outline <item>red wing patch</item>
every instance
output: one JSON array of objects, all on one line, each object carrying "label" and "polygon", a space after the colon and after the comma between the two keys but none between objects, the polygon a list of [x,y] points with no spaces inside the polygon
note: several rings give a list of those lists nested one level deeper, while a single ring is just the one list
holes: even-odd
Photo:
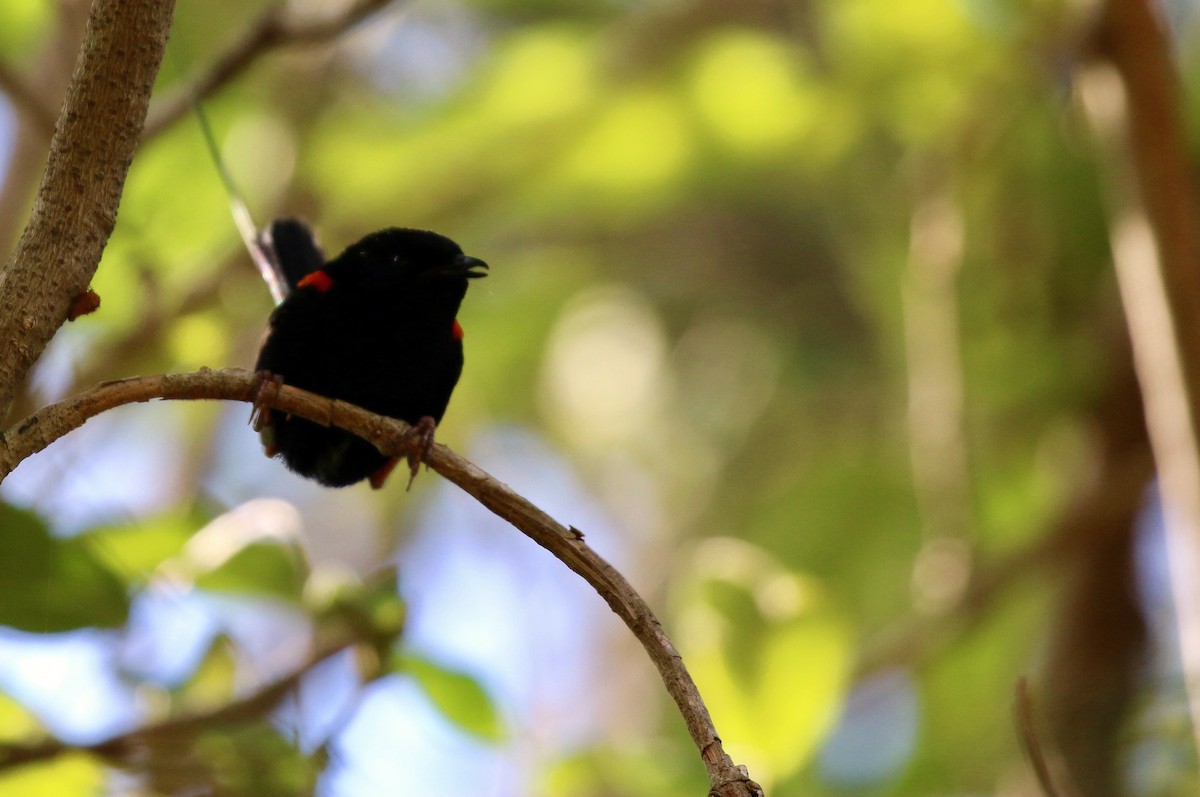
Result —
[{"label": "red wing patch", "polygon": [[452,330],[452,334],[455,339],[460,341],[463,339],[464,335],[463,329],[456,318],[453,323]]},{"label": "red wing patch", "polygon": [[316,288],[319,292],[324,293],[333,285],[333,281],[325,271],[319,269],[307,275],[298,282],[297,287],[301,288],[311,286]]}]

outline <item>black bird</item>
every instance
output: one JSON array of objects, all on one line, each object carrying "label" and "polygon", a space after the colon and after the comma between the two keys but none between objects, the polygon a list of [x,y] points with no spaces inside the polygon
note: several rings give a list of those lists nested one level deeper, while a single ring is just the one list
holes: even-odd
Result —
[{"label": "black bird", "polygon": [[[284,296],[273,314],[255,366],[265,384],[270,379],[358,405],[373,412],[407,421],[423,438],[426,452],[463,368],[462,328],[455,319],[471,278],[483,277],[487,263],[465,255],[455,242],[434,232],[394,227],[367,235],[327,264],[309,229],[299,221],[286,219],[275,221],[259,240],[274,277],[272,292]],[[254,419],[269,457],[279,453],[290,470],[331,487],[346,486],[368,478],[373,487],[380,488],[397,461],[381,454],[372,444],[344,430],[322,426],[277,410],[259,408]],[[408,458],[413,477],[421,460]]]}]

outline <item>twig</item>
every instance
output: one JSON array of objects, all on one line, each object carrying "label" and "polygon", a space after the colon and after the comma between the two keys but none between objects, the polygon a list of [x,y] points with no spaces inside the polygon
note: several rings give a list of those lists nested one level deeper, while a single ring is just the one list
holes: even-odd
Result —
[{"label": "twig", "polygon": [[289,19],[284,5],[271,6],[223,53],[200,74],[152,108],[143,135],[143,141],[153,138],[191,111],[194,104],[218,91],[246,70],[261,57],[276,49],[297,44],[317,43],[333,39],[371,14],[388,4],[391,0],[356,0],[340,14],[327,18],[304,21]]},{"label": "twig", "polygon": [[337,653],[363,641],[344,634],[341,638],[328,642],[314,652],[290,674],[245,697],[204,712],[194,713],[152,724],[88,745],[73,745],[55,739],[33,744],[16,744],[0,745],[0,771],[46,760],[70,752],[88,752],[110,759],[126,759],[140,749],[169,738],[185,738],[204,731],[261,717],[272,709],[299,685],[300,680],[315,667]]},{"label": "twig", "polygon": [[[590,584],[637,637],[656,666],[669,694],[674,700],[699,751],[716,797],[761,797],[762,789],[726,754],[702,698],[681,657],[644,600],[619,572],[589,547],[578,530],[562,525],[517,493],[443,445],[436,444],[425,458],[426,464],[541,545]],[[21,462],[101,412],[126,404],[157,399],[214,399],[254,401],[260,385],[256,376],[240,369],[204,370],[195,373],[136,377],[104,383],[79,395],[41,409],[0,435],[0,482]],[[400,456],[421,443],[408,437],[409,425],[399,420],[376,415],[358,407],[284,385],[266,396],[268,405],[324,425],[338,426],[368,440],[387,456]]]},{"label": "twig", "polygon": [[1036,730],[1033,713],[1032,698],[1029,692],[1028,681],[1024,676],[1018,680],[1015,692],[1016,701],[1015,705],[1018,735],[1028,755],[1038,781],[1046,797],[1060,797],[1052,779],[1049,767]]},{"label": "twig", "polygon": [[1015,693],[1015,708],[1018,734],[1021,742],[1029,758],[1040,786],[1046,797],[1073,797],[1073,792],[1069,790],[1065,791],[1057,787],[1037,730],[1034,713],[1033,700],[1026,677],[1021,677],[1017,683]]}]

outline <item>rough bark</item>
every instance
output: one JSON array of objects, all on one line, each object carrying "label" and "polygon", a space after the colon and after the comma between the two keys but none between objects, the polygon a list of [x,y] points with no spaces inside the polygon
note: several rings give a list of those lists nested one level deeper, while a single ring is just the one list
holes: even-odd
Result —
[{"label": "rough bark", "polygon": [[114,225],[125,179],[144,124],[151,90],[164,52],[174,7],[174,0],[94,0],[84,40],[51,145],[47,166],[27,225],[12,256],[0,274],[0,360],[0,417],[6,415],[16,390],[68,314],[74,299],[87,289]]}]

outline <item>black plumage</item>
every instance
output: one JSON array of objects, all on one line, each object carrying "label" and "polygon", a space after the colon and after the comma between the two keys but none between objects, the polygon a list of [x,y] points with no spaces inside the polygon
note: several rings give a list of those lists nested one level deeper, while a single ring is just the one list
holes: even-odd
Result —
[{"label": "black plumage", "polygon": [[[269,328],[255,367],[266,378],[353,403],[380,414],[402,419],[429,432],[442,418],[463,366],[462,330],[455,319],[471,278],[484,276],[485,262],[464,255],[457,243],[434,232],[394,227],[368,235],[326,264],[307,226],[292,220],[276,221],[263,239],[270,261],[290,290],[270,318]],[[279,453],[290,470],[329,486],[346,486],[368,477],[377,488],[395,463],[359,437],[269,409],[262,414],[261,429],[268,454]]]}]

